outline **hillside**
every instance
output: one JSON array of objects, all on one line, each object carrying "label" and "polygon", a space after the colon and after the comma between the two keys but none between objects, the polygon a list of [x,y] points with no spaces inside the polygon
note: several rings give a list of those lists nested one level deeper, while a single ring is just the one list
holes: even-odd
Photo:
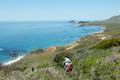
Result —
[{"label": "hillside", "polygon": [[116,16],[114,16],[104,21],[107,23],[120,23],[120,15]]},{"label": "hillside", "polygon": [[83,27],[84,26],[92,25],[90,26],[94,25],[98,25],[111,24],[120,24],[120,15],[116,16],[114,16],[105,20],[97,21],[89,22],[91,21],[80,21],[80,23]]}]

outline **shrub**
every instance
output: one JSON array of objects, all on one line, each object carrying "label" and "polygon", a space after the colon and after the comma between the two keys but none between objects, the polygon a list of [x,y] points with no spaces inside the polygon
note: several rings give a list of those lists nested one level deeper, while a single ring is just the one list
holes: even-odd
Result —
[{"label": "shrub", "polygon": [[60,66],[62,67],[63,66],[63,62],[65,57],[69,57],[71,59],[73,55],[73,53],[66,51],[58,51],[60,52],[56,53],[53,59],[54,61],[55,62]]},{"label": "shrub", "polygon": [[22,72],[26,70],[27,68],[27,66],[23,64],[16,69],[20,70]]},{"label": "shrub", "polygon": [[55,62],[60,66],[62,66],[62,63],[64,59],[65,53],[63,52],[59,52],[61,53],[57,53],[54,57],[54,62]]},{"label": "shrub", "polygon": [[119,46],[120,46],[120,38],[112,38],[114,39],[105,40],[101,42],[93,47],[91,48],[100,49],[108,49],[112,47]]}]

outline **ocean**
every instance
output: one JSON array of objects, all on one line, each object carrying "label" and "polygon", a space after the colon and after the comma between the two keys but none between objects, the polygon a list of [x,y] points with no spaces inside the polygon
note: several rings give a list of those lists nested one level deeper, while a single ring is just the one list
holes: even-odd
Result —
[{"label": "ocean", "polygon": [[97,32],[101,32],[102,30],[103,29],[99,26],[80,26],[82,27],[75,26],[75,24],[67,22],[54,22],[50,21],[52,22],[0,22],[0,63],[4,63],[14,59],[16,55],[24,55],[29,53],[30,51],[42,48],[47,48],[53,46],[62,46],[70,44],[75,41],[87,35],[90,35]]}]

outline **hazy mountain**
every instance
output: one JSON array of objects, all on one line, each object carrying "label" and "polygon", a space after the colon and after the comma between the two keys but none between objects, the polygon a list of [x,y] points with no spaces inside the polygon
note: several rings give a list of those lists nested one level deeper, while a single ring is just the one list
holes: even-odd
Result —
[{"label": "hazy mountain", "polygon": [[104,22],[109,23],[120,23],[120,15],[116,16],[114,16],[106,20],[104,20]]}]

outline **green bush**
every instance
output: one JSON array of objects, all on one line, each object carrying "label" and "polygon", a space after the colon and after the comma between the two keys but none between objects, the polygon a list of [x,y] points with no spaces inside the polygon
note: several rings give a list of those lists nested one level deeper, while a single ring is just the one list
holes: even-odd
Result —
[{"label": "green bush", "polygon": [[91,48],[100,49],[108,49],[112,47],[119,46],[120,46],[120,38],[112,38],[114,39],[104,40],[98,44]]},{"label": "green bush", "polygon": [[71,59],[73,55],[74,54],[67,51],[58,51],[60,52],[56,53],[53,59],[54,61],[55,62],[59,65],[57,66],[61,66],[62,67],[63,66],[63,62],[65,57],[69,57]]},{"label": "green bush", "polygon": [[27,66],[23,64],[22,65],[18,67],[18,71],[19,70],[22,72],[26,70],[27,68]]},{"label": "green bush", "polygon": [[55,61],[59,66],[63,66],[62,65],[63,60],[64,62],[65,52],[61,52],[59,53],[58,53],[55,55],[53,61],[54,59],[54,63]]}]

